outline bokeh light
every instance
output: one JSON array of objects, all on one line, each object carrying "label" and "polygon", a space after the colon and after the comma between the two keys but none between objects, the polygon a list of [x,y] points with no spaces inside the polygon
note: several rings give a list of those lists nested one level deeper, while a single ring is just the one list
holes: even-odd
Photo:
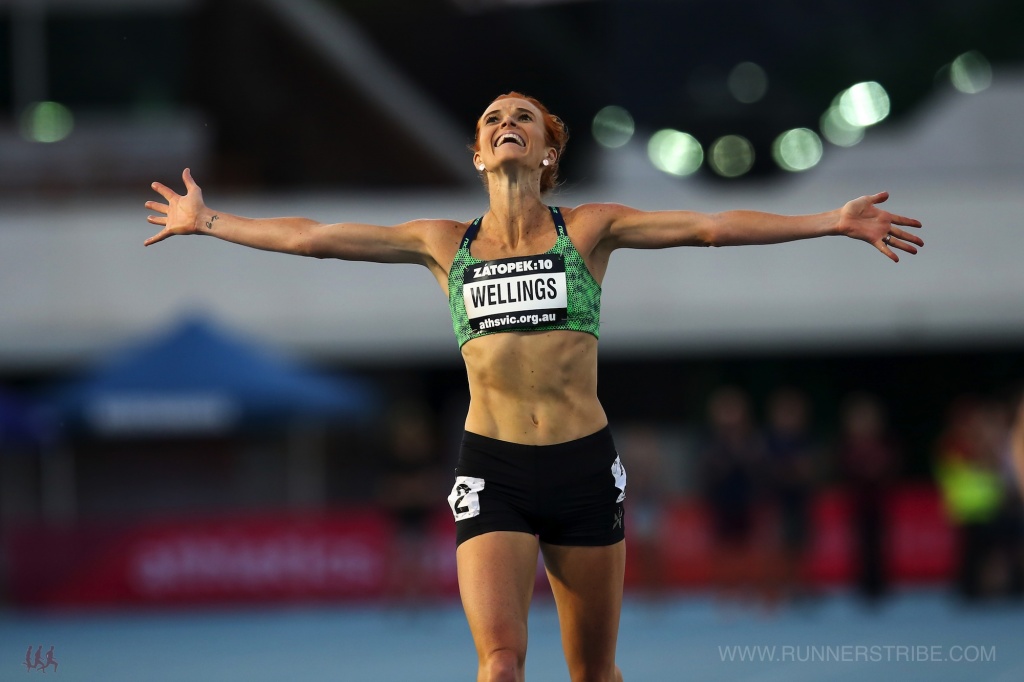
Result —
[{"label": "bokeh light", "polygon": [[714,172],[724,177],[731,178],[743,175],[752,168],[755,157],[754,149],[749,140],[739,135],[727,135],[717,139],[711,146],[709,150],[709,164]]},{"label": "bokeh light", "polygon": [[843,119],[852,126],[864,127],[874,125],[882,121],[890,114],[890,102],[888,94],[880,84],[873,81],[854,84],[841,93],[838,98],[838,110]]},{"label": "bokeh light", "polygon": [[684,176],[689,175],[697,171],[703,163],[704,155],[703,149],[699,142],[691,135],[680,131],[669,129],[665,129],[657,132],[651,137],[648,146],[648,155],[653,165],[661,171],[678,176]]},{"label": "bokeh light", "polygon": [[822,116],[820,120],[820,129],[823,136],[832,144],[843,147],[851,147],[862,141],[864,137],[864,127],[852,125],[840,114],[838,105],[832,105]]},{"label": "bokeh light", "polygon": [[627,110],[619,106],[611,105],[603,108],[595,115],[592,124],[592,133],[596,141],[601,145],[608,148],[615,148],[623,146],[629,142],[635,131],[634,119]]},{"label": "bokeh light", "polygon": [[949,67],[949,77],[955,89],[968,94],[975,94],[988,88],[992,81],[992,71],[990,63],[980,52],[972,50],[958,56]]},{"label": "bokeh light", "polygon": [[21,133],[24,138],[32,142],[50,143],[57,142],[66,138],[71,133],[74,124],[72,112],[65,105],[51,101],[44,101],[31,104],[23,113],[21,119]]},{"label": "bokeh light", "polygon": [[754,62],[741,62],[735,66],[729,74],[727,84],[730,92],[737,101],[746,104],[755,103],[764,97],[768,88],[768,80],[767,75],[763,68]]},{"label": "bokeh light", "polygon": [[773,158],[778,165],[785,170],[793,172],[799,172],[807,170],[817,165],[822,158],[823,148],[820,137],[812,130],[805,128],[796,128],[785,132],[777,137],[773,144],[772,150]]}]

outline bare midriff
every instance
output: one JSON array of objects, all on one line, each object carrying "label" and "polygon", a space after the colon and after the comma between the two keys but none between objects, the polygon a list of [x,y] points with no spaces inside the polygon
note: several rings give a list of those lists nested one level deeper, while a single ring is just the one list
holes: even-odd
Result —
[{"label": "bare midriff", "polygon": [[594,433],[607,425],[607,418],[597,396],[597,339],[590,334],[571,331],[548,331],[544,332],[506,332],[493,334],[470,340],[462,348],[468,376],[470,403],[466,424],[467,431],[503,441],[531,445],[544,445],[568,442]]}]

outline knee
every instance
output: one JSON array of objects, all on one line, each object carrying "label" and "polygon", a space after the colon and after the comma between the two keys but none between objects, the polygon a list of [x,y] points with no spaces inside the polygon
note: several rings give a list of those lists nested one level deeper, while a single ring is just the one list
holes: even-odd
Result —
[{"label": "knee", "polygon": [[487,682],[517,682],[524,679],[525,656],[511,649],[498,649],[489,653],[481,663],[479,680]]}]

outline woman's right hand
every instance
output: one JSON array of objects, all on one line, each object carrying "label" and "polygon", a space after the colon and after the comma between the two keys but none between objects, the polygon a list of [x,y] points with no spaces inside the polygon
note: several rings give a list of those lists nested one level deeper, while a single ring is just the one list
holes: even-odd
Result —
[{"label": "woman's right hand", "polygon": [[155,201],[147,201],[144,207],[164,215],[149,215],[146,221],[155,225],[162,226],[162,230],[144,242],[145,246],[159,242],[171,236],[193,234],[200,232],[200,218],[208,212],[203,200],[202,191],[192,178],[189,168],[185,168],[182,175],[187,194],[181,195],[159,182],[152,183],[152,188],[166,200],[166,205]]}]

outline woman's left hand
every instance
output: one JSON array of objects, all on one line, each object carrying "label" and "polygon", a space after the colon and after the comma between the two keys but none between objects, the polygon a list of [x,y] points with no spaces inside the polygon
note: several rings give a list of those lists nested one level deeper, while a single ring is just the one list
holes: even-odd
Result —
[{"label": "woman's left hand", "polygon": [[900,250],[910,254],[917,254],[917,247],[922,247],[925,243],[917,236],[895,226],[920,228],[923,224],[918,220],[893,214],[881,209],[876,205],[888,200],[889,192],[882,192],[874,195],[864,196],[849,202],[840,210],[839,221],[839,229],[842,234],[871,244],[894,262],[900,262],[894,250]]}]

